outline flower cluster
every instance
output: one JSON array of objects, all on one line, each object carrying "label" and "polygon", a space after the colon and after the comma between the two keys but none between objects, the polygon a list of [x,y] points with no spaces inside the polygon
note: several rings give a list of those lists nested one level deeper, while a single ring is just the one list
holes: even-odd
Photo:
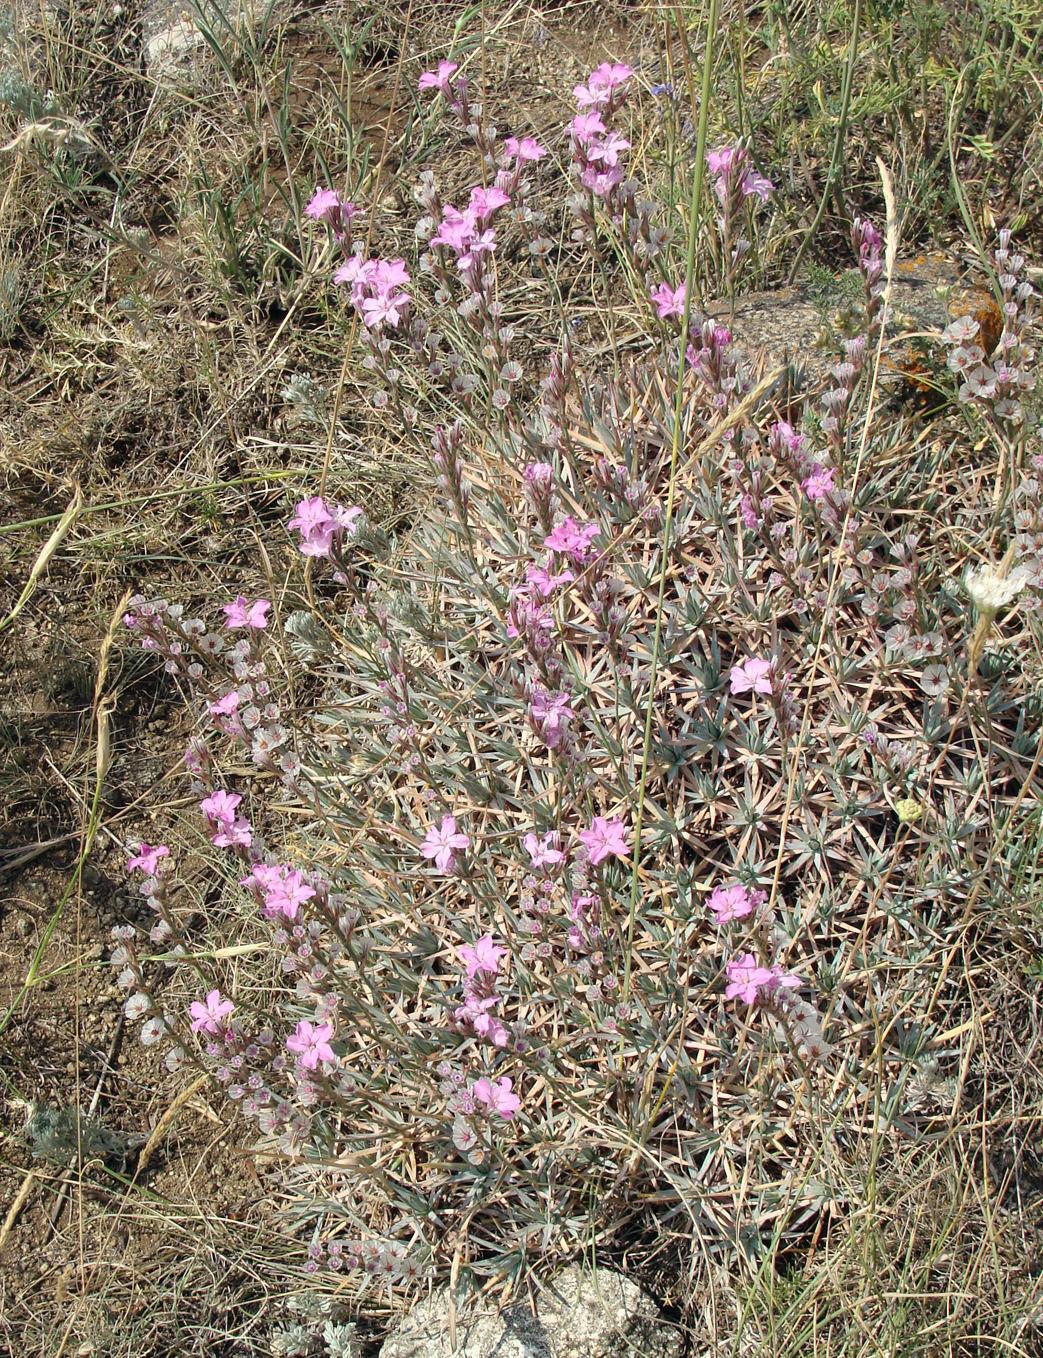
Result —
[{"label": "flower cluster", "polygon": [[[244,633],[231,644],[219,631],[208,631],[203,619],[184,617],[183,607],[160,600],[148,601],[136,595],[122,621],[137,636],[143,649],[163,655],[165,669],[187,683],[196,692],[199,709],[219,732],[246,746],[256,766],[276,770],[288,785],[293,785],[300,774],[300,761],[290,748],[290,737],[274,697],[261,650],[261,640],[267,629],[271,602],[262,599],[251,602],[241,594],[223,607],[226,631]],[[212,758],[205,741],[193,736],[185,755],[186,766],[201,786]],[[233,831],[230,822],[227,833],[247,833],[241,828]]]},{"label": "flower cluster", "polygon": [[[630,149],[630,141],[611,127],[612,117],[625,101],[626,85],[633,73],[629,66],[619,63],[602,63],[588,78],[587,82],[576,87],[574,91],[578,111],[568,127],[572,150],[573,173],[591,199],[604,199],[611,210],[615,205],[613,199],[624,178],[624,153]],[[593,226],[592,208],[581,197],[577,206],[579,218],[587,226]]]},{"label": "flower cluster", "polygon": [[331,230],[338,245],[345,250],[350,249],[352,223],[359,214],[359,209],[352,202],[343,200],[336,191],[320,186],[315,191],[304,210],[307,217],[316,222],[325,225]]},{"label": "flower cluster", "polygon": [[385,328],[395,330],[408,314],[412,298],[405,288],[411,279],[403,259],[363,259],[357,255],[353,255],[334,273],[333,282],[350,285],[350,303],[361,316],[367,329],[378,333]]},{"label": "flower cluster", "polygon": [[743,145],[725,146],[707,153],[707,165],[714,179],[714,191],[720,205],[720,214],[717,220],[725,262],[725,274],[729,289],[733,287],[739,264],[751,249],[751,241],[740,231],[747,201],[755,197],[761,204],[766,203],[774,192],[774,184],[758,172],[748,149]]},{"label": "flower cluster", "polygon": [[1016,430],[1024,421],[1023,395],[1035,387],[1035,352],[1025,341],[1036,291],[1028,280],[1026,258],[1011,247],[1011,231],[1003,230],[992,256],[1002,297],[1003,327],[994,354],[987,354],[981,345],[981,325],[973,316],[964,316],[952,321],[942,334],[943,343],[948,347],[947,366],[960,379],[959,398],[992,415],[1004,430]]},{"label": "flower cluster", "polygon": [[346,583],[347,562],[345,552],[346,545],[356,539],[364,522],[363,510],[357,506],[347,508],[327,502],[322,496],[305,497],[297,504],[295,513],[288,526],[299,534],[299,551],[306,557],[329,559],[333,564],[338,583]]}]

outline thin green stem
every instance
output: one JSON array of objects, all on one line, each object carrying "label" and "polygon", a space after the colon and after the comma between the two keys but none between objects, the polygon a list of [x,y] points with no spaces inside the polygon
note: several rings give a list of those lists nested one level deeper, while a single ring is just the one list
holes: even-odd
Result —
[{"label": "thin green stem", "polygon": [[718,14],[718,0],[709,0],[702,77],[695,163],[690,203],[685,278],[685,299],[678,350],[668,488],[663,531],[661,565],[644,728],[642,756],[634,824],[633,858],[629,912],[627,926],[623,997],[629,999],[632,977],[632,957],[639,889],[640,853],[645,795],[650,757],[656,686],[663,626],[664,606],[673,524],[683,411],[684,378],[703,193],[709,108]]}]

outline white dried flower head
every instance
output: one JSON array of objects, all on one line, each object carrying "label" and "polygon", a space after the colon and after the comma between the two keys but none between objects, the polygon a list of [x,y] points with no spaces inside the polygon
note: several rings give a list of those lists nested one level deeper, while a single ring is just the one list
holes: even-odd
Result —
[{"label": "white dried flower head", "polygon": [[970,602],[982,613],[993,614],[1012,603],[1024,587],[1025,578],[1019,571],[1007,576],[1001,576],[992,565],[983,565],[967,572],[964,583]]}]

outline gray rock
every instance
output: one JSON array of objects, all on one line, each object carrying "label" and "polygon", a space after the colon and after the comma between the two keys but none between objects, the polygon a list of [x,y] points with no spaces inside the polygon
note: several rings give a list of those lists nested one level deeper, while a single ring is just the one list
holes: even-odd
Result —
[{"label": "gray rock", "polygon": [[591,1271],[572,1266],[542,1288],[536,1318],[524,1302],[499,1313],[484,1302],[470,1309],[460,1306],[456,1318],[456,1348],[450,1340],[450,1290],[444,1287],[417,1305],[384,1342],[379,1358],[677,1358],[682,1346],[681,1333],[662,1318],[655,1302],[625,1276],[599,1267]]},{"label": "gray rock", "polygon": [[[153,78],[173,78],[186,73],[207,55],[209,47],[198,23],[200,16],[208,17],[207,5],[189,0],[149,0],[144,12],[145,48],[146,68]],[[220,0],[213,7],[209,25],[219,41],[228,41],[228,27],[256,21],[271,7],[271,0]]]}]

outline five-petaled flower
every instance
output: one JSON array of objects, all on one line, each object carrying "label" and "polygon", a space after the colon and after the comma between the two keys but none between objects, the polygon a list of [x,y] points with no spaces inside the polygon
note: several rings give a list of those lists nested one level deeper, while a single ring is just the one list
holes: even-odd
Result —
[{"label": "five-petaled flower", "polygon": [[672,317],[682,317],[686,298],[686,286],[683,282],[673,289],[666,283],[660,283],[656,288],[652,289],[650,295],[657,308],[657,312],[660,319],[666,319]]},{"label": "five-petaled flower", "polygon": [[566,555],[579,564],[584,564],[588,558],[590,545],[600,532],[599,524],[592,522],[577,523],[571,516],[567,516],[555,526],[553,530],[544,540],[544,546],[553,551]]},{"label": "five-petaled flower", "polygon": [[579,838],[588,851],[590,863],[596,866],[612,855],[623,859],[629,855],[630,848],[626,835],[626,827],[620,818],[607,819],[602,817],[595,817],[590,827],[579,833]]},{"label": "five-petaled flower", "polygon": [[272,606],[269,601],[260,599],[250,605],[245,596],[238,595],[233,602],[222,606],[226,619],[225,626],[230,629],[245,628],[264,630],[267,625],[267,614]]},{"label": "five-petaled flower", "polygon": [[449,97],[452,91],[451,80],[459,68],[459,63],[444,59],[439,61],[437,71],[424,71],[418,79],[418,90],[422,92],[431,89],[438,89],[444,96]]},{"label": "five-petaled flower", "polygon": [[772,691],[773,662],[759,657],[749,657],[739,665],[731,667],[729,674],[730,690],[733,696],[750,692],[770,695]]},{"label": "five-petaled flower", "polygon": [[439,871],[447,873],[454,871],[456,863],[456,851],[468,848],[470,844],[470,836],[458,831],[455,816],[444,816],[439,827],[430,827],[425,838],[420,847],[421,854],[428,859],[433,859]]},{"label": "five-petaled flower", "polygon": [[523,162],[537,161],[547,154],[547,149],[531,136],[526,136],[520,139],[513,137],[507,137],[504,142],[505,153],[511,158]]},{"label": "five-petaled flower", "polygon": [[149,876],[154,876],[158,871],[159,860],[168,857],[170,853],[168,846],[162,845],[151,846],[142,840],[139,846],[138,853],[129,859],[127,865],[127,871],[140,870]]},{"label": "five-petaled flower", "polygon": [[727,999],[738,998],[748,1004],[753,1004],[764,990],[770,989],[774,978],[773,970],[760,965],[755,955],[751,953],[747,953],[727,963],[726,971],[728,982],[726,986],[725,995]]},{"label": "five-petaled flower", "polygon": [[222,790],[218,790],[200,803],[200,809],[216,832],[211,838],[216,847],[249,847],[252,842],[252,831],[249,821],[236,815],[236,809],[242,801],[242,796]]},{"label": "five-petaled flower", "polygon": [[195,1001],[190,1005],[191,1031],[203,1031],[216,1036],[227,1026],[226,1021],[234,1011],[233,1001],[222,999],[219,989],[213,989],[205,996],[205,1002]]},{"label": "five-petaled flower", "polygon": [[503,1120],[512,1120],[521,1107],[520,1098],[512,1092],[512,1079],[504,1077],[495,1082],[486,1077],[480,1077],[471,1087],[470,1091],[474,1099],[489,1113],[496,1112]]},{"label": "five-petaled flower", "polygon": [[492,935],[484,935],[473,945],[464,945],[458,949],[458,956],[465,966],[468,979],[472,980],[479,973],[495,976],[499,973],[500,958],[507,955],[507,949],[496,944]]},{"label": "five-petaled flower", "polygon": [[523,843],[528,854],[533,868],[548,867],[555,867],[564,861],[565,854],[558,846],[558,834],[554,830],[540,837],[532,831],[524,836]]},{"label": "five-petaled flower", "polygon": [[328,1041],[333,1035],[332,1024],[313,1024],[305,1019],[297,1024],[295,1033],[287,1038],[286,1045],[288,1050],[296,1054],[300,1066],[309,1070],[316,1070],[320,1062],[336,1062],[336,1056]]},{"label": "five-petaled flower", "polygon": [[817,501],[835,492],[834,479],[836,473],[834,468],[825,468],[816,461],[809,476],[802,481],[802,488],[810,501]]},{"label": "five-petaled flower", "polygon": [[707,901],[707,907],[716,917],[716,923],[721,924],[749,916],[766,900],[764,891],[756,889],[751,890],[738,882],[728,885],[717,885]]}]

